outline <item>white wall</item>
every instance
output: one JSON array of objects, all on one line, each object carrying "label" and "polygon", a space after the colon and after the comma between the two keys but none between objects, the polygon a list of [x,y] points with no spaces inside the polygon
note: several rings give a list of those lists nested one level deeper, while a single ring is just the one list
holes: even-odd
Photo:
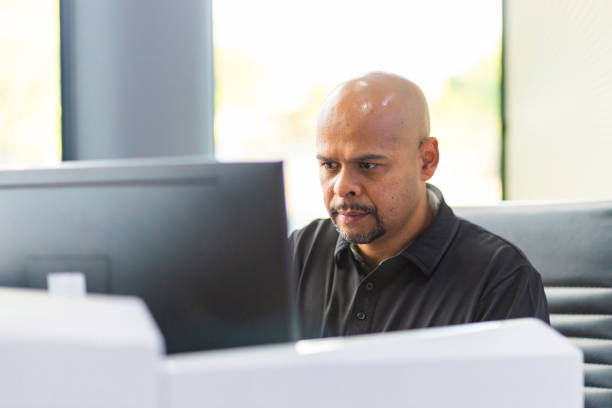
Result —
[{"label": "white wall", "polygon": [[509,199],[612,198],[612,0],[506,0],[506,60],[507,190]]}]

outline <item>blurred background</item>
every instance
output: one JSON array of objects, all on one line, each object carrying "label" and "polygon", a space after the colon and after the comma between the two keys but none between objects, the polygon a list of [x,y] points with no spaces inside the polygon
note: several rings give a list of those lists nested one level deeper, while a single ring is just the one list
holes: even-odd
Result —
[{"label": "blurred background", "polygon": [[[74,144],[75,134],[100,139],[105,132],[130,137],[120,132],[122,120],[115,123],[106,116],[86,121],[88,128],[66,118],[104,113],[130,110],[137,102],[122,104],[121,89],[131,89],[130,71],[115,67],[123,63],[156,65],[142,56],[172,51],[173,64],[163,65],[159,72],[169,77],[167,87],[161,83],[156,114],[127,115],[140,118],[171,116],[174,108],[198,117],[198,109],[175,103],[181,94],[189,94],[202,106],[200,123],[176,132],[163,128],[157,138],[172,144],[190,131],[196,139],[212,137],[214,157],[221,161],[284,160],[289,226],[297,229],[316,217],[326,217],[319,185],[314,149],[316,114],[320,102],[338,83],[370,71],[381,70],[403,75],[422,86],[430,105],[433,135],[440,140],[441,162],[432,183],[440,187],[451,205],[484,204],[507,200],[612,198],[612,165],[607,157],[611,147],[612,51],[612,4],[603,0],[587,2],[577,0],[505,1],[498,0],[364,1],[292,1],[185,0],[169,6],[160,1],[88,2],[45,0],[0,0],[0,168],[18,168],[58,164]],[[202,41],[189,44],[163,34],[166,27],[179,27],[183,36],[203,32]],[[212,79],[198,78],[204,85],[190,87],[192,74],[205,71],[208,61],[212,66]],[[109,24],[84,24],[88,16],[106,16]],[[196,63],[183,55],[193,55],[191,47],[203,56]],[[214,122],[204,112],[214,100]],[[165,146],[152,155],[177,154]],[[135,38],[129,52],[124,52],[126,37]],[[192,63],[194,72],[176,71]],[[210,96],[211,102],[198,97],[200,90]],[[152,123],[145,133],[151,133],[160,127]],[[115,86],[95,81],[106,78]],[[92,158],[83,154],[68,158]],[[73,22],[76,15],[84,28]]]},{"label": "blurred background", "polygon": [[24,167],[40,164],[49,164],[57,162],[61,159],[60,58],[59,1],[21,0],[0,0],[0,164],[1,168]]},{"label": "blurred background", "polygon": [[385,0],[374,3],[363,1],[328,1],[290,2],[278,0],[267,0],[262,2],[224,1],[213,2],[216,89],[215,106],[215,153],[221,160],[264,159],[284,159],[287,182],[287,202],[292,226],[299,226],[317,216],[326,217],[321,197],[314,143],[317,110],[323,98],[339,83],[367,72],[380,70],[396,73],[414,81],[423,89],[431,108],[432,135],[439,139],[442,158],[438,172],[432,182],[440,187],[451,204],[493,202],[501,199],[500,161],[501,131],[500,104],[502,11],[501,1],[473,0],[458,2],[450,0],[420,1],[401,1]]}]

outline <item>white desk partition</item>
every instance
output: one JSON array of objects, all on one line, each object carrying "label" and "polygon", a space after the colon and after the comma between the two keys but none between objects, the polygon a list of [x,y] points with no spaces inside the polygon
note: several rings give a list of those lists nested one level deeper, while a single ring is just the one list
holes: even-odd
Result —
[{"label": "white desk partition", "polygon": [[283,407],[302,408],[323,407],[372,408],[415,407],[578,408],[583,406],[582,352],[553,330],[535,319],[521,319],[512,321],[484,323],[460,326],[343,338],[305,341],[292,345],[264,346],[232,351],[193,353],[168,358],[163,367],[166,382],[163,406],[169,408],[216,407]]},{"label": "white desk partition", "polygon": [[122,408],[158,408],[158,386],[159,362],[163,354],[163,340],[144,303],[136,298],[101,296],[73,296],[51,295],[44,291],[8,289],[0,289],[0,407],[83,408],[87,407]]},{"label": "white desk partition", "polygon": [[392,407],[582,408],[582,353],[563,337],[539,321],[527,319],[342,338],[302,341],[297,343],[165,356],[160,333],[143,303],[139,299],[113,296],[55,296],[39,291],[0,289],[0,407],[82,408],[87,407],[189,408],[248,407],[283,408],[342,407],[353,408]]}]

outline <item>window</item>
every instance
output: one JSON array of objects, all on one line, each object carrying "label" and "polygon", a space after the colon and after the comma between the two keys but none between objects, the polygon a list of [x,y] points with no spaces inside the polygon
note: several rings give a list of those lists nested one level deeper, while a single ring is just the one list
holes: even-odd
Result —
[{"label": "window", "polygon": [[0,54],[2,58],[0,64],[0,168],[25,167],[60,162],[61,138],[60,100],[59,1],[19,0],[0,0]]},{"label": "window", "polygon": [[[326,217],[318,182],[314,146],[316,114],[321,101],[332,88],[344,80],[375,70],[390,71],[407,77],[422,87],[430,103],[433,136],[440,140],[441,163],[432,182],[440,187],[451,204],[489,203],[501,199],[500,160],[501,145],[499,104],[501,41],[501,1],[480,0],[380,1],[312,0],[308,2],[216,0],[213,4],[213,21],[215,56],[215,151],[219,160],[284,160],[290,226],[296,228],[319,216]],[[0,67],[0,167],[18,167],[59,162],[61,154],[60,140],[59,1],[0,0],[0,51],[3,58]]]},{"label": "window", "polygon": [[500,161],[501,136],[499,99],[502,19],[501,1],[473,0],[458,2],[452,0],[420,1],[337,1],[314,0],[306,2],[216,0],[213,4],[216,92],[215,142],[217,158],[221,160],[284,160],[289,220],[292,228],[300,227],[315,217],[326,217],[319,187],[314,148],[316,114],[323,97],[340,82],[370,71],[389,71],[405,76],[421,86],[430,102],[433,135],[439,139],[441,152],[440,166],[432,182],[441,188],[449,204],[487,203],[501,200]]}]

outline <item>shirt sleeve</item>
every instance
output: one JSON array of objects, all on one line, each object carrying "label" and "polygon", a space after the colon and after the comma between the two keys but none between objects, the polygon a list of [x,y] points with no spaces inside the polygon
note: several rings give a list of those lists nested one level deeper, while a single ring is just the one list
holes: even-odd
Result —
[{"label": "shirt sleeve", "polygon": [[540,275],[531,265],[526,264],[520,266],[512,273],[496,284],[490,290],[486,291],[477,306],[475,321],[483,321],[500,320],[525,317],[536,317],[550,325],[547,301],[545,296],[543,284]]}]

